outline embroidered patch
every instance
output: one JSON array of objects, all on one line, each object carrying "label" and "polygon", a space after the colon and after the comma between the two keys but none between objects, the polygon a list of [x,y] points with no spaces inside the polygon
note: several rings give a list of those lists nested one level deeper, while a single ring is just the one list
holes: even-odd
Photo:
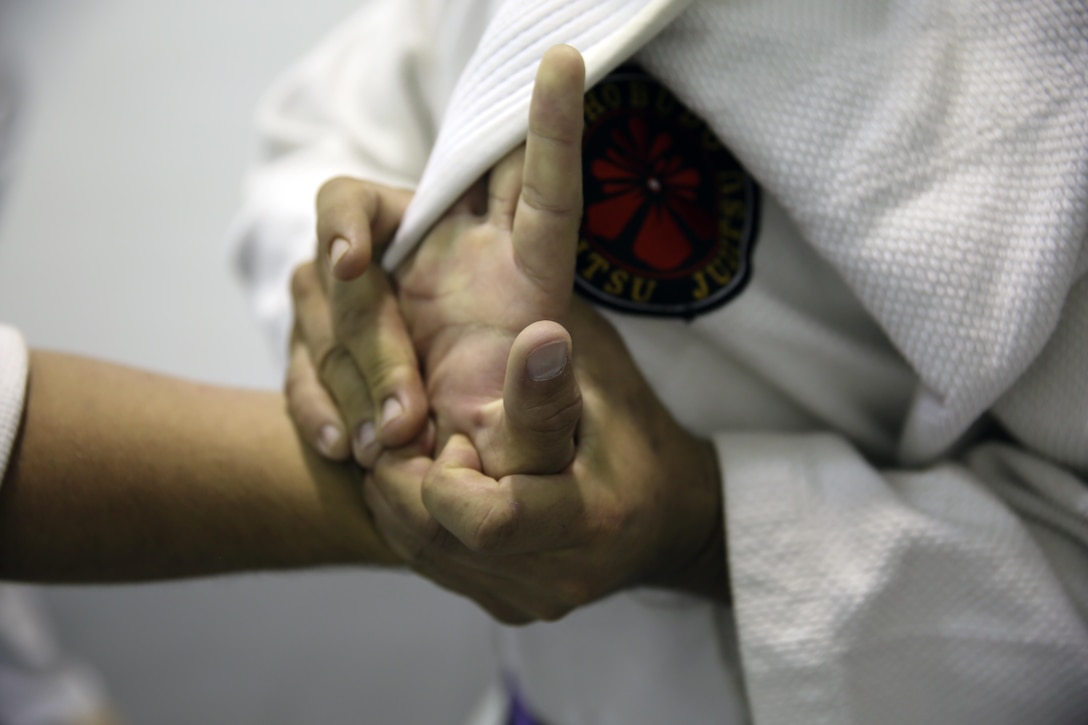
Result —
[{"label": "embroidered patch", "polygon": [[583,147],[583,180],[584,210],[579,239],[575,288],[595,302],[626,312],[690,318],[717,308],[741,290],[751,274],[750,258],[758,230],[758,186],[701,119],[684,106],[667,88],[639,69],[628,66],[614,72],[586,93]]}]

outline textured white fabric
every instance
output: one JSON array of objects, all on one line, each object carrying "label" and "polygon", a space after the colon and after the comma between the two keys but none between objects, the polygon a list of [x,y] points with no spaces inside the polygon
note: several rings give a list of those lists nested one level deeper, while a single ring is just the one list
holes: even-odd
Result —
[{"label": "textured white fabric", "polygon": [[[681,422],[717,442],[723,473],[728,558],[735,608],[705,618],[697,600],[638,592],[618,595],[554,624],[502,631],[499,650],[528,703],[553,723],[656,723],[669,711],[690,722],[731,722],[749,715],[756,723],[1073,723],[1088,720],[1088,497],[1087,252],[1088,194],[1088,11],[1082,3],[944,2],[925,0],[760,0],[756,2],[695,2],[635,57],[709,122],[767,190],[752,282],[740,298],[692,323],[611,315],[654,388]],[[504,20],[478,32],[474,58],[518,61],[439,98],[446,113],[426,172],[399,243],[409,246],[464,185],[467,163],[451,139],[473,138],[478,170],[505,151],[523,127],[528,91],[510,92],[521,112],[504,105],[502,129],[484,117],[451,110],[473,108],[509,78],[527,78],[535,59],[514,52],[526,43],[514,18],[567,13],[574,3],[543,2],[527,7],[510,1],[497,11]],[[294,77],[295,93],[327,93],[365,110],[374,97],[317,72]],[[572,16],[569,37],[623,36],[622,14],[603,19],[588,12]],[[399,52],[399,39],[377,48],[352,43],[349,28],[321,51],[360,58]],[[586,57],[592,78],[624,59],[625,46]],[[248,201],[255,218],[281,219],[268,197]],[[255,234],[251,246],[274,249],[285,238]],[[463,52],[447,64],[472,65]],[[474,18],[496,12],[481,2]],[[747,704],[733,688],[742,677]],[[304,145],[279,158],[310,153]]]},{"label": "textured white fabric", "polygon": [[586,60],[586,86],[592,85],[648,41],[689,4],[690,0],[564,0],[528,6],[511,2],[503,4],[491,22],[455,87],[450,105],[417,190],[419,201],[411,206],[400,227],[386,262],[395,267],[459,194],[516,145],[524,140],[527,130],[527,109],[537,66],[546,49],[561,42],[578,48]]},{"label": "textured white fabric", "polygon": [[397,187],[413,188],[421,174],[452,87],[474,49],[491,10],[485,0],[369,0],[337,31],[284,75],[262,99],[256,114],[267,161],[247,175],[244,204],[230,234],[236,246],[236,265],[241,275],[254,288],[254,309],[261,324],[271,328],[274,352],[284,361],[291,314],[287,293],[292,268],[314,256],[315,196],[322,182],[338,175],[354,175]]},{"label": "textured white fabric", "polygon": [[1051,335],[1071,284],[1088,228],[1088,172],[1083,151],[1088,145],[1088,96],[1085,79],[1088,8],[1081,2],[1028,3],[993,0],[949,4],[937,1],[815,3],[783,0],[748,4],[698,3],[667,35],[648,48],[642,60],[714,124],[726,143],[787,207],[808,241],[833,263],[921,377],[922,384],[901,441],[903,458],[920,462],[941,453],[1022,374]]},{"label": "textured white fabric", "polygon": [[107,711],[106,697],[100,680],[91,669],[67,656],[56,644],[41,604],[32,588],[16,585],[0,585],[0,721],[6,725],[64,725],[70,723],[86,723]]},{"label": "textured white fabric", "polygon": [[0,483],[2,483],[11,451],[21,423],[28,369],[28,358],[26,345],[18,331],[11,327],[0,324]]}]

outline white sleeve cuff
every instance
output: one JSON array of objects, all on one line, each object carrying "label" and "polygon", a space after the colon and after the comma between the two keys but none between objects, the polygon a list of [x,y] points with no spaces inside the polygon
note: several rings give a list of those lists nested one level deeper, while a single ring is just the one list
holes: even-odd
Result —
[{"label": "white sleeve cuff", "polygon": [[0,324],[0,481],[2,481],[22,418],[28,370],[28,354],[26,345],[20,333],[16,329]]}]

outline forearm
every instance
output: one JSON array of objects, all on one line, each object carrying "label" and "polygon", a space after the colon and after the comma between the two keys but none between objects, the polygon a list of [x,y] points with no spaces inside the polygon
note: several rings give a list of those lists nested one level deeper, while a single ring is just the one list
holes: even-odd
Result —
[{"label": "forearm", "polygon": [[25,417],[0,496],[0,577],[44,581],[125,581],[193,576],[243,570],[357,563],[394,563],[373,529],[362,502],[359,476],[352,468],[319,460],[297,439],[278,394],[224,389],[172,379],[104,363],[52,353],[33,352]]}]

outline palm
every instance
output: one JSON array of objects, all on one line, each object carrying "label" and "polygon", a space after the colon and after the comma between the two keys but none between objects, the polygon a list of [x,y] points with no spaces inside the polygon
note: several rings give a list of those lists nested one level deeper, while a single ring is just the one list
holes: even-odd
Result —
[{"label": "palm", "polygon": [[[489,218],[455,210],[442,220],[399,274],[401,306],[418,353],[441,442],[451,432],[464,432],[475,442],[486,460],[487,434],[501,406],[507,361],[514,338],[524,327],[540,319],[559,319],[569,304],[569,293],[557,296],[553,290],[544,288],[524,273],[516,261],[510,213],[493,208]],[[506,173],[523,165],[521,149],[508,156],[493,173],[493,183],[517,185],[492,196],[492,206],[503,206],[502,197],[516,200],[521,175]]]}]

